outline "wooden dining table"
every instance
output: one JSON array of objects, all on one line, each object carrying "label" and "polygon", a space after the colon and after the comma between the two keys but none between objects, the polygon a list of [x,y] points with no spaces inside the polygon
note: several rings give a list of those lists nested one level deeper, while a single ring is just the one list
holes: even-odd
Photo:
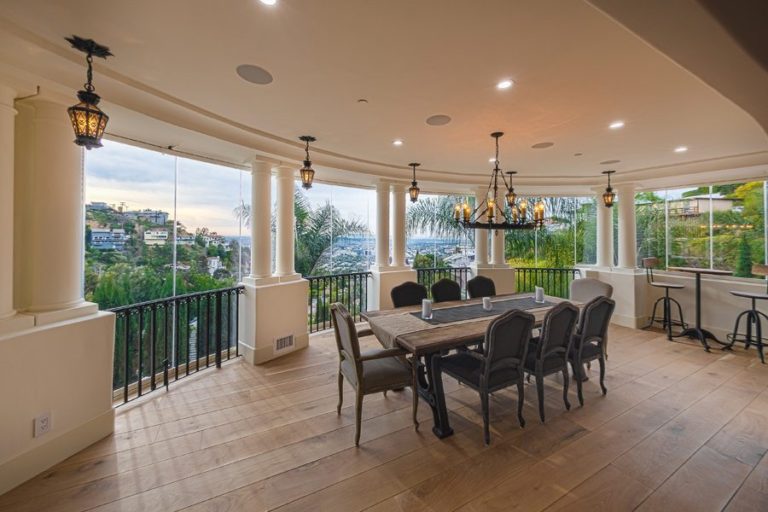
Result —
[{"label": "wooden dining table", "polygon": [[370,311],[362,314],[363,319],[367,320],[373,333],[385,348],[400,348],[413,355],[417,384],[417,392],[431,407],[433,415],[433,432],[439,439],[452,435],[440,373],[440,359],[443,352],[482,342],[487,328],[491,321],[507,311],[514,309],[522,309],[535,316],[535,327],[540,327],[546,313],[564,299],[545,295],[544,303],[536,303],[531,293],[500,295],[492,298],[492,308],[489,312],[482,309],[482,299],[434,303],[431,320],[421,318],[421,305],[387,310]]}]

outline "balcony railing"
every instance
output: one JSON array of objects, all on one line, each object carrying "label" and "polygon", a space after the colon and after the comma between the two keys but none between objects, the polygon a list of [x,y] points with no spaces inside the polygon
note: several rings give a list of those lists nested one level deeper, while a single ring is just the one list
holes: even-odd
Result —
[{"label": "balcony railing", "polygon": [[115,308],[111,310],[116,314],[116,328],[113,376],[113,398],[124,403],[154,390],[159,386],[168,387],[170,382],[214,365],[220,367],[222,360],[238,356],[238,295],[244,292],[244,286],[233,287],[183,295]]},{"label": "balcony railing", "polygon": [[355,321],[361,321],[361,313],[367,311],[368,297],[368,279],[372,276],[371,272],[352,273],[305,277],[309,282],[308,311],[308,321],[310,333],[327,329],[332,327],[330,309],[331,304],[338,302],[342,303],[349,311]]},{"label": "balcony railing", "polygon": [[572,268],[515,268],[516,290],[519,293],[534,291],[536,286],[542,287],[547,295],[568,299],[570,284],[577,276],[581,276],[580,270]]},{"label": "balcony railing", "polygon": [[431,299],[431,286],[440,279],[447,278],[455,281],[460,284],[462,292],[462,298],[467,299],[466,283],[469,278],[469,273],[470,269],[467,267],[444,267],[440,268],[417,268],[417,283],[424,285],[427,289],[428,295]]}]

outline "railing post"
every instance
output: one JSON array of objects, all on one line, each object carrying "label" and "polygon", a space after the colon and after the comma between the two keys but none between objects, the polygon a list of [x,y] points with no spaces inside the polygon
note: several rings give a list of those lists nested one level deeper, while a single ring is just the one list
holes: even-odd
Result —
[{"label": "railing post", "polygon": [[222,293],[215,294],[216,300],[215,325],[215,363],[217,368],[221,368],[222,333]]}]

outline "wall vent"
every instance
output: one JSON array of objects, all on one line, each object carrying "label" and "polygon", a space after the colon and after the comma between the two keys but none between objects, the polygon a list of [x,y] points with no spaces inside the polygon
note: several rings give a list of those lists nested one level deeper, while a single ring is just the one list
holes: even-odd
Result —
[{"label": "wall vent", "polygon": [[294,347],[294,338],[293,334],[291,334],[286,336],[275,339],[274,349],[276,353],[277,352],[288,350]]}]

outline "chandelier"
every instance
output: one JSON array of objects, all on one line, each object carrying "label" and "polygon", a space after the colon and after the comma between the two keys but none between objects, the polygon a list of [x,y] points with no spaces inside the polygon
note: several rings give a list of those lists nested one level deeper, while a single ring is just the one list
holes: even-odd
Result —
[{"label": "chandelier", "polygon": [[316,140],[315,136],[305,135],[298,138],[305,143],[305,159],[303,163],[303,167],[299,170],[302,183],[302,187],[307,190],[312,187],[315,171],[313,170],[309,152],[309,146],[311,142],[315,142]]},{"label": "chandelier", "polygon": [[612,170],[608,170],[601,173],[608,176],[608,183],[607,187],[602,195],[603,201],[605,207],[610,208],[614,205],[616,195],[611,185],[611,175],[617,171]]},{"label": "chandelier", "polygon": [[408,190],[411,202],[416,202],[420,193],[420,189],[416,180],[416,169],[421,163],[410,163],[409,166],[411,166],[413,170],[413,178],[411,186]]},{"label": "chandelier", "polygon": [[[464,228],[479,229],[505,230],[534,229],[544,224],[544,203],[539,200],[530,208],[527,199],[518,199],[511,180],[516,172],[508,170],[509,182],[499,167],[499,138],[503,136],[503,132],[495,132],[490,135],[495,139],[495,163],[485,199],[480,202],[472,211],[466,201],[455,205],[453,216],[453,221]],[[498,199],[500,178],[505,190],[504,202],[500,203]]]},{"label": "chandelier", "polygon": [[108,48],[97,43],[90,39],[84,39],[76,36],[66,39],[74,48],[86,54],[87,70],[87,80],[83,89],[77,92],[79,103],[68,108],[68,114],[76,136],[75,143],[88,149],[103,147],[101,142],[109,117],[97,106],[101,99],[99,95],[95,93],[95,88],[92,83],[92,62],[94,56],[106,59],[106,58],[113,55]]}]

